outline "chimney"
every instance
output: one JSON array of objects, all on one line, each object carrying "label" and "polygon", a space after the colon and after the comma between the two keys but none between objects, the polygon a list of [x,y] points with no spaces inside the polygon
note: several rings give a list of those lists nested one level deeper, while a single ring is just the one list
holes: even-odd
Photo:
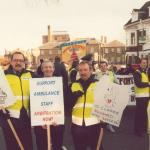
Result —
[{"label": "chimney", "polygon": [[101,40],[100,40],[102,44],[103,42],[103,36],[101,36]]},{"label": "chimney", "polygon": [[51,28],[49,24],[48,26],[48,42],[52,41],[51,40]]},{"label": "chimney", "polygon": [[107,42],[107,37],[105,35],[104,40],[104,44],[108,43]]},{"label": "chimney", "polygon": [[42,38],[42,43],[44,44],[48,42],[48,36],[47,35],[43,35]]}]

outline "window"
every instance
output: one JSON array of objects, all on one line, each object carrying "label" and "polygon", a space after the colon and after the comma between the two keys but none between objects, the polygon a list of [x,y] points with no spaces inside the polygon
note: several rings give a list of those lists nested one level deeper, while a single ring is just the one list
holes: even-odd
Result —
[{"label": "window", "polygon": [[117,57],[117,63],[120,63],[121,62],[121,58],[119,57]]},{"label": "window", "polygon": [[148,13],[150,17],[150,5],[148,8]]},{"label": "window", "polygon": [[105,53],[108,53],[108,49],[106,47],[105,49]]},{"label": "window", "polygon": [[52,51],[50,49],[49,52],[50,56],[52,53]]},{"label": "window", "polygon": [[113,52],[115,52],[115,49],[113,48],[110,50]]},{"label": "window", "polygon": [[58,40],[56,35],[54,38],[55,42],[56,41]]},{"label": "window", "polygon": [[126,56],[122,55],[122,60],[123,64],[125,61],[125,57]]},{"label": "window", "polygon": [[142,30],[138,30],[137,34],[138,32],[138,43],[140,44],[144,44],[146,41],[146,30],[144,29]]},{"label": "window", "polygon": [[121,48],[117,48],[117,53],[121,53]]},{"label": "window", "polygon": [[135,43],[135,33],[131,33],[131,45],[134,45]]},{"label": "window", "polygon": [[125,48],[121,48],[121,50],[124,54],[125,51]]},{"label": "window", "polygon": [[113,57],[110,58],[112,64],[113,63],[115,62],[115,58]]},{"label": "window", "polygon": [[58,50],[57,53],[60,54],[61,54],[61,50]]},{"label": "window", "polygon": [[41,55],[44,55],[44,50],[41,50]]},{"label": "window", "polygon": [[134,22],[138,20],[138,16],[139,12],[134,10],[133,9],[132,16],[132,22]]},{"label": "window", "polygon": [[91,47],[90,49],[90,53],[94,53],[94,47]]}]

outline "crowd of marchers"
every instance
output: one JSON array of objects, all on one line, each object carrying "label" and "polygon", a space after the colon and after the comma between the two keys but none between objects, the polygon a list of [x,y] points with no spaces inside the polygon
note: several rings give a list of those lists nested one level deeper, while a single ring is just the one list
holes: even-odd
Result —
[{"label": "crowd of marchers", "polygon": [[[19,150],[20,148],[14,137],[13,133],[8,123],[8,118],[11,121],[18,135],[22,144],[24,150],[33,150],[32,135],[31,129],[30,110],[30,102],[29,95],[30,97],[29,82],[29,78],[40,78],[57,76],[61,76],[63,80],[63,89],[65,113],[65,117],[71,117],[71,128],[65,130],[71,130],[71,133],[75,149],[76,150],[87,150],[88,147],[92,150],[96,150],[99,137],[99,132],[103,137],[104,129],[105,128],[112,132],[116,132],[117,128],[111,125],[104,122],[99,121],[96,117],[92,116],[91,113],[94,101],[94,95],[93,91],[97,83],[97,82],[101,80],[103,76],[108,76],[110,81],[115,83],[115,75],[127,75],[132,74],[134,78],[135,90],[136,109],[135,116],[135,125],[134,129],[136,135],[142,137],[147,134],[148,124],[148,120],[147,109],[150,96],[150,70],[148,67],[147,59],[143,58],[139,60],[139,68],[133,69],[130,65],[126,68],[123,67],[119,69],[113,65],[109,65],[107,60],[103,59],[99,62],[92,61],[92,56],[90,55],[84,57],[80,60],[73,60],[70,68],[68,69],[64,64],[59,57],[56,57],[54,63],[49,60],[45,60],[41,59],[41,63],[35,72],[33,72],[27,69],[25,63],[25,56],[20,52],[14,52],[11,56],[11,61],[9,66],[4,72],[7,80],[13,93],[17,98],[14,104],[5,108],[0,108],[0,125],[2,129],[6,145],[7,150]],[[51,136],[51,146],[53,150],[61,150],[66,148],[63,145],[63,141],[64,135],[65,125],[60,125],[55,123],[50,126]],[[47,135],[47,126],[35,126],[34,131],[37,148],[39,150],[48,150]],[[103,143],[101,143],[99,149],[104,150]]]}]

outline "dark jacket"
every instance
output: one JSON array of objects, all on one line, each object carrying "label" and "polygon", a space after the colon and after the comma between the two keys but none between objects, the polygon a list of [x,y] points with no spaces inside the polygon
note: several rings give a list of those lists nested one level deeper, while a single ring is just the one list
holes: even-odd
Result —
[{"label": "dark jacket", "polygon": [[[140,68],[134,72],[133,76],[134,78],[134,82],[137,87],[141,88],[150,87],[149,85],[150,79],[150,68],[148,68],[144,70],[143,70]],[[142,72],[146,73],[147,75],[148,73],[149,82],[142,82],[141,75]],[[138,99],[144,99],[142,98],[135,98]],[[149,99],[147,96],[146,99]]]},{"label": "dark jacket", "polygon": [[66,70],[65,65],[59,61],[55,60],[54,65],[55,70],[54,71],[53,75],[57,77],[62,77],[63,81],[63,86],[64,98],[64,102],[65,110],[68,111],[66,110],[68,106],[67,107],[68,103],[68,74]]},{"label": "dark jacket", "polygon": [[76,81],[77,72],[79,72],[74,68],[73,67],[70,71],[69,75],[70,81],[71,83]]},{"label": "dark jacket", "polygon": [[[139,71],[136,71],[134,72],[133,77],[134,77],[134,81],[136,86],[140,88],[145,88],[145,87],[149,87],[149,83],[146,83],[141,81],[141,74],[143,72],[148,74],[148,77],[150,82],[150,69],[148,68],[144,70],[143,70],[141,68],[139,68]],[[141,71],[139,72],[139,71]],[[141,72],[141,73],[140,72]]]},{"label": "dark jacket", "polygon": [[[70,93],[70,107],[72,108],[75,104],[78,98],[78,97],[82,96],[82,94],[86,93],[87,90],[91,83],[97,82],[98,80],[93,77],[95,76],[91,75],[89,79],[85,81],[86,80],[81,79],[81,78],[75,82],[73,82],[70,86],[70,91],[69,89]],[[77,83],[76,82],[81,84],[81,85],[83,89],[84,93],[80,91],[74,92],[71,91],[71,87],[73,83]]]}]

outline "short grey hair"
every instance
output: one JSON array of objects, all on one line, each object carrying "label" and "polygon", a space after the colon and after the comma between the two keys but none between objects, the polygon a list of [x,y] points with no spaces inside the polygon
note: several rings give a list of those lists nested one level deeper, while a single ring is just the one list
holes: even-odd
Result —
[{"label": "short grey hair", "polygon": [[41,63],[41,67],[42,69],[44,65],[48,63],[50,63],[54,69],[54,63],[52,61],[48,60],[44,60],[42,64]]},{"label": "short grey hair", "polygon": [[88,64],[86,65],[88,65],[90,70],[92,70],[93,69],[92,64],[88,61],[84,60],[79,63],[79,66],[82,65]]}]

